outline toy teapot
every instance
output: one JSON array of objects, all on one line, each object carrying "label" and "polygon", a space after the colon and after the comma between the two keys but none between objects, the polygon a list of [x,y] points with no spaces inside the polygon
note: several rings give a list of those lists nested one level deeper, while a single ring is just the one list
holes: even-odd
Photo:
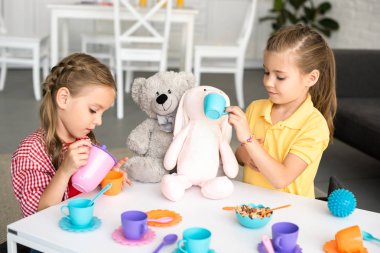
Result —
[{"label": "toy teapot", "polygon": [[86,165],[80,167],[76,173],[72,177],[72,181],[73,187],[82,192],[89,192],[95,189],[106,175],[112,168],[112,167],[118,163],[114,156],[107,151],[105,145],[100,146],[93,145],[90,150],[88,161]]}]

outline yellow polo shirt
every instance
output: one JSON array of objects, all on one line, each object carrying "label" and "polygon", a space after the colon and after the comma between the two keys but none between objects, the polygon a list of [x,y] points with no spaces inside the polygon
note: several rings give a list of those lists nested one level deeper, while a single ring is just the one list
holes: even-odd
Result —
[{"label": "yellow polo shirt", "polygon": [[[288,186],[279,190],[281,191],[314,198],[314,180],[323,152],[327,148],[329,141],[329,131],[327,123],[323,116],[313,105],[310,95],[309,94],[304,103],[298,108],[296,112],[287,119],[279,122],[273,126],[270,115],[273,103],[269,100],[259,100],[252,102],[246,110],[246,114],[250,128],[256,139],[260,139],[264,140],[263,147],[269,154],[273,158],[282,163],[288,154],[291,153],[298,156],[308,164],[307,168]],[[244,166],[244,172],[243,181],[254,185],[271,189],[275,189],[263,175],[247,166]]]}]

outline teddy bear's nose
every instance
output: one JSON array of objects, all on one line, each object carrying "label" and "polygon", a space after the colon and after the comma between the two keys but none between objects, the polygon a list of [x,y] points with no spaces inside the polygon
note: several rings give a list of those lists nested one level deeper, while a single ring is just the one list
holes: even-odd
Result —
[{"label": "teddy bear's nose", "polygon": [[168,98],[169,97],[165,94],[162,94],[156,98],[156,102],[159,104],[164,104]]}]

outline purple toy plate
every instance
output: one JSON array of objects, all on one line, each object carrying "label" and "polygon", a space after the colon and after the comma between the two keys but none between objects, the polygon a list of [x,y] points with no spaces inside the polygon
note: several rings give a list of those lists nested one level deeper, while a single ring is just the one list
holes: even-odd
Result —
[{"label": "purple toy plate", "polygon": [[[286,252],[284,251],[279,251],[275,250],[275,253],[302,253],[302,249],[297,243],[297,246],[291,251]],[[265,247],[261,241],[258,245],[258,251],[261,253],[267,253],[267,251]]]}]

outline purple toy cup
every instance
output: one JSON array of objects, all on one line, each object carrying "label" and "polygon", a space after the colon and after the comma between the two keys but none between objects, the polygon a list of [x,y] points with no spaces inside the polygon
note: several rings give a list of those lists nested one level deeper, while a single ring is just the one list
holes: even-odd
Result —
[{"label": "purple toy cup", "polygon": [[296,224],[288,222],[279,222],[272,225],[272,241],[275,251],[286,252],[291,252],[297,247],[297,243],[299,227]]},{"label": "purple toy cup", "polygon": [[131,240],[139,240],[145,235],[148,230],[147,221],[147,215],[145,212],[133,210],[131,211],[126,211],[121,214],[121,220],[123,233],[125,238]]}]

